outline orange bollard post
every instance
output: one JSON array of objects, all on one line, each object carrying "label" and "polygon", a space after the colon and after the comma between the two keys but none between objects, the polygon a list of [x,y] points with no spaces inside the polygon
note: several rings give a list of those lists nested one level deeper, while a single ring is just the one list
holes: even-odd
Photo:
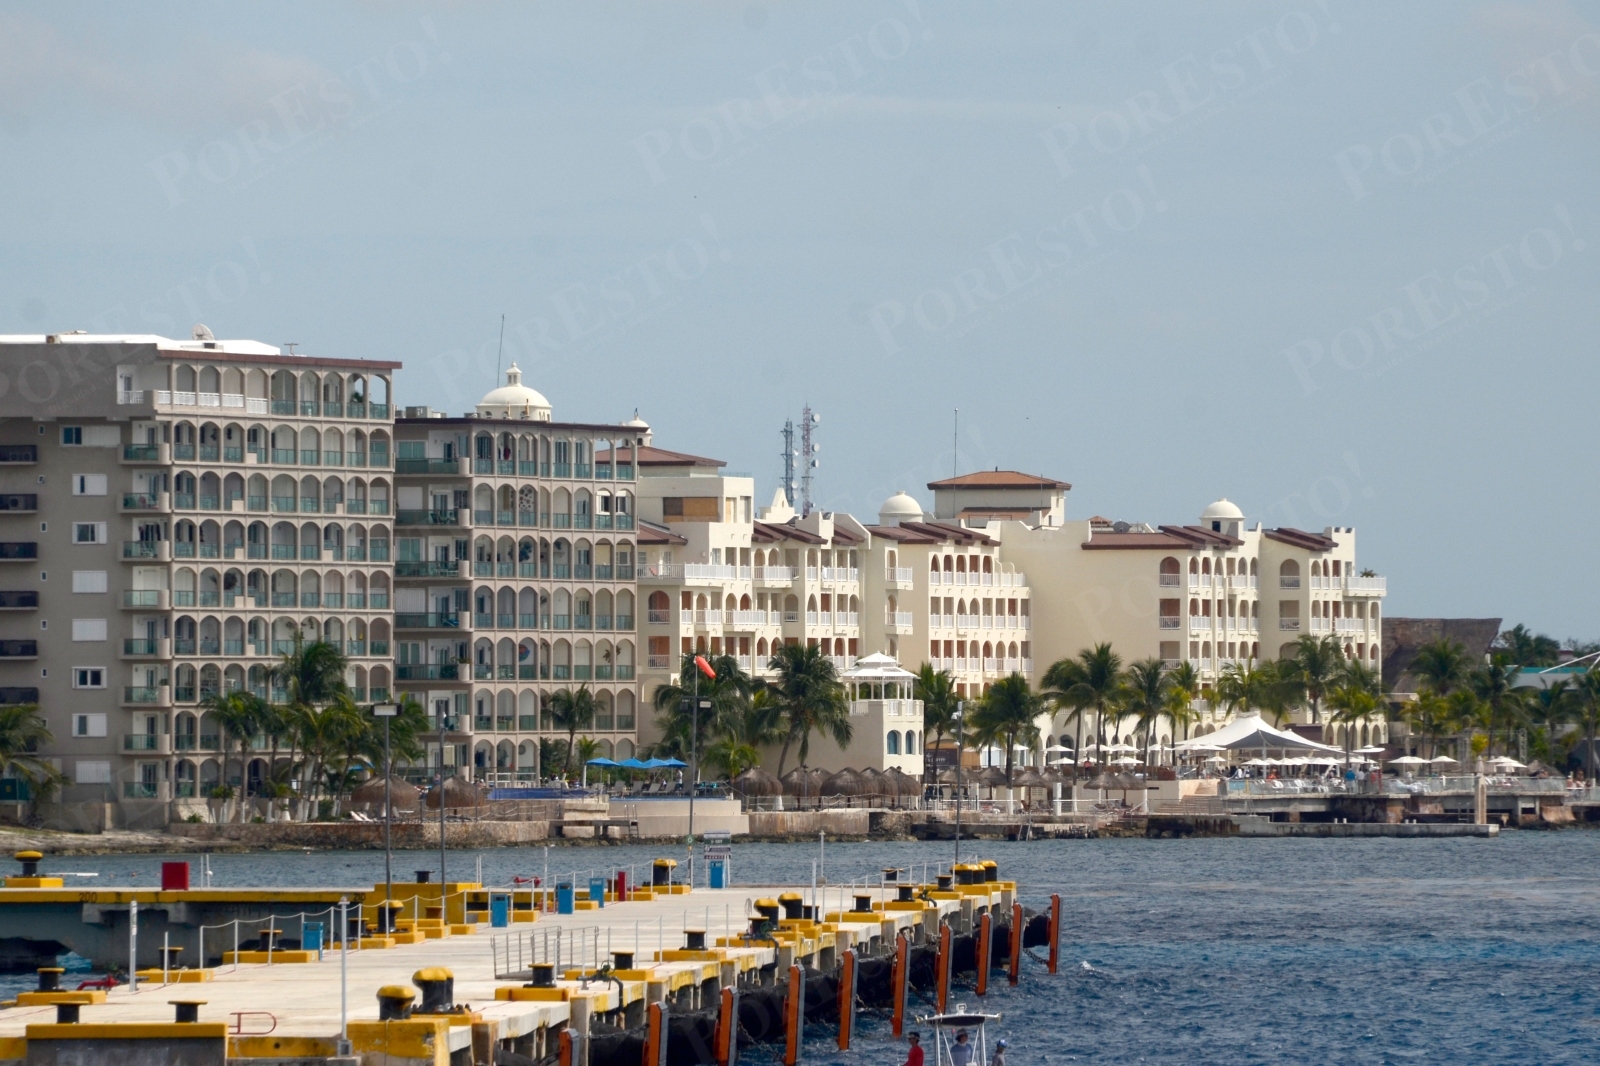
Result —
[{"label": "orange bollard post", "polygon": [[804,976],[800,965],[792,965],[790,969],[787,995],[785,1001],[785,1033],[784,1066],[794,1066],[798,1063],[804,1036]]},{"label": "orange bollard post", "polygon": [[1012,910],[1011,937],[1009,948],[1008,983],[1013,987],[1019,984],[1020,967],[1024,919],[1023,908],[1020,902],[1014,902]]},{"label": "orange bollard post", "polygon": [[721,991],[719,1012],[713,1050],[716,1066],[735,1066],[737,1058],[738,994],[734,988],[725,988]]},{"label": "orange bollard post", "polygon": [[842,1051],[849,1051],[852,1042],[856,1010],[857,974],[857,957],[855,951],[851,950],[844,953],[839,981],[838,1002],[840,1021],[839,1025],[838,1048]]},{"label": "orange bollard post", "polygon": [[936,1008],[941,1015],[946,1012],[950,987],[953,949],[953,931],[947,923],[940,926],[940,936],[936,964]]},{"label": "orange bollard post", "polygon": [[895,1038],[903,1035],[909,983],[909,942],[904,933],[899,933],[897,937],[895,953],[891,975],[892,989],[892,1030]]},{"label": "orange bollard post", "polygon": [[660,1003],[652,1003],[648,1008],[646,1040],[643,1066],[665,1066],[666,1060],[668,1035],[666,1006]]},{"label": "orange bollard post", "polygon": [[1059,894],[1053,894],[1051,898],[1051,905],[1048,932],[1050,941],[1048,961],[1048,972],[1055,975],[1058,971],[1059,953],[1059,943],[1061,923],[1061,898]]},{"label": "orange bollard post", "polygon": [[986,910],[979,918],[975,955],[976,979],[975,993],[980,996],[986,996],[989,974],[992,931],[992,918],[990,912]]},{"label": "orange bollard post", "polygon": [[573,1032],[569,1028],[564,1028],[559,1031],[558,1038],[558,1066],[576,1066]]}]

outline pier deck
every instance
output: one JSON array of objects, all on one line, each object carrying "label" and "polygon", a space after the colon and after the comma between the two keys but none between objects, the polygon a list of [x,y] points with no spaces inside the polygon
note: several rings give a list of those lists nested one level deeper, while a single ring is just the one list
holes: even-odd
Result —
[{"label": "pier deck", "polygon": [[[1008,905],[1015,886],[996,881],[914,904],[894,904],[895,888],[821,888],[818,898],[825,919],[774,943],[742,944],[754,901],[796,887],[746,886],[622,902],[565,915],[545,913],[499,930],[473,923],[472,932],[374,950],[350,950],[345,957],[348,1019],[354,1024],[378,1019],[377,990],[386,985],[411,985],[416,970],[445,966],[454,974],[454,1003],[468,1005],[502,1040],[565,1024],[575,1009],[596,1015],[675,995],[683,1006],[698,1006],[702,988],[731,984],[739,974],[805,959],[831,964],[835,951],[867,940],[872,950],[886,950],[901,929],[920,940],[945,914],[969,917],[977,907]],[[257,1057],[332,1056],[340,1029],[341,952],[336,944],[318,962],[222,965],[205,982],[162,984],[141,979],[136,992],[123,985],[110,991],[104,1003],[82,1007],[82,1023],[172,1023],[175,999],[200,999],[200,1020],[229,1024],[231,1054]],[[496,1000],[496,989],[526,984],[526,977],[510,973],[535,955],[551,953],[558,929],[563,953],[558,975],[609,961],[611,951],[636,951],[633,970],[624,972],[620,997],[617,984],[560,979],[557,988],[567,997],[525,1001]],[[21,1057],[28,1026],[55,1022],[54,1006],[16,1006],[0,1010],[0,1062]],[[448,1038],[452,1051],[471,1045],[472,1025],[451,1025]],[[708,950],[697,953],[684,950],[686,929],[705,930]],[[848,912],[862,893],[884,907],[868,915]]]}]

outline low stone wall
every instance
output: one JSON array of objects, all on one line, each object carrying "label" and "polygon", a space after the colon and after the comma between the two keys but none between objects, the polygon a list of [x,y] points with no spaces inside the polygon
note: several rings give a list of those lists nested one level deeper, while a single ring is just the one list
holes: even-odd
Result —
[{"label": "low stone wall", "polygon": [[[167,831],[172,835],[213,846],[270,849],[316,848],[357,850],[382,848],[385,844],[382,823],[343,822],[218,824],[173,823]],[[500,847],[542,842],[550,838],[549,823],[542,821],[479,821],[446,823],[446,845],[453,847]],[[438,822],[397,822],[392,827],[392,844],[397,850],[438,847]]]},{"label": "low stone wall", "polygon": [[817,811],[748,812],[749,835],[753,838],[815,837],[823,830],[835,837],[865,837],[871,834],[873,814],[889,812],[874,812],[863,809],[834,809]]}]

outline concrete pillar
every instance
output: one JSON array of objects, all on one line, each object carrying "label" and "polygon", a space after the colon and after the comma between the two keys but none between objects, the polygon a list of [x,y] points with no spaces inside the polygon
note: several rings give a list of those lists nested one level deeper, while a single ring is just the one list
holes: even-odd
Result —
[{"label": "concrete pillar", "polygon": [[665,981],[653,980],[647,980],[645,984],[645,992],[643,1001],[646,1006],[657,1003],[665,1003],[667,995],[667,985]]},{"label": "concrete pillar", "polygon": [[974,898],[970,896],[964,896],[960,901],[960,915],[956,930],[961,933],[969,933],[973,927],[976,911]]}]

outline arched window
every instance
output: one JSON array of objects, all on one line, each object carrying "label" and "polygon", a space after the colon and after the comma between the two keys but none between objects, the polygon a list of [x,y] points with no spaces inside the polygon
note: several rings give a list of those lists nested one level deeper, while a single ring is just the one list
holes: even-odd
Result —
[{"label": "arched window", "polygon": [[1176,587],[1180,582],[1180,565],[1176,557],[1167,557],[1162,559],[1159,565],[1159,584],[1163,586]]},{"label": "arched window", "polygon": [[896,755],[900,754],[900,735],[898,731],[890,730],[886,737],[886,754],[892,755]]}]

